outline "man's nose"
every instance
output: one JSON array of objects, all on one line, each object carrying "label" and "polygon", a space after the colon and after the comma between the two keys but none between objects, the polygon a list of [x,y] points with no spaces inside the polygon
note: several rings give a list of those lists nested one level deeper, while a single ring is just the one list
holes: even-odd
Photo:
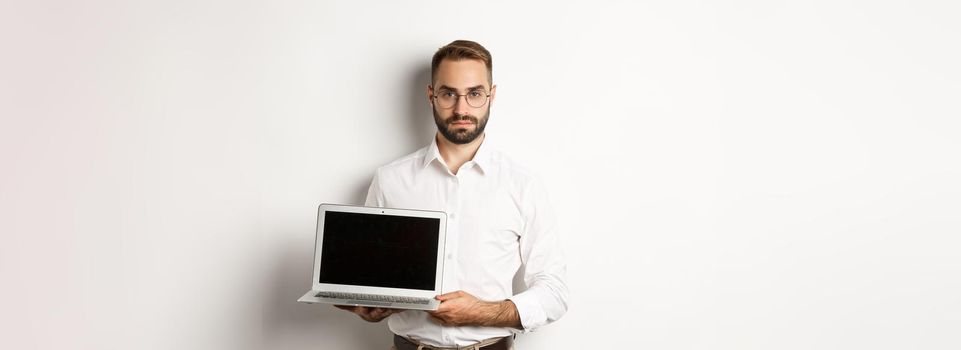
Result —
[{"label": "man's nose", "polygon": [[464,115],[469,113],[469,105],[467,104],[466,95],[458,96],[454,106],[454,113],[457,115]]}]

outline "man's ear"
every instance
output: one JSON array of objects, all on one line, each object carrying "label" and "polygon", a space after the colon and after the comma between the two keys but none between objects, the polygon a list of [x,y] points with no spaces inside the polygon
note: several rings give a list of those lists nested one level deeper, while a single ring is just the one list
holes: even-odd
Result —
[{"label": "man's ear", "polygon": [[433,89],[432,85],[427,85],[426,92],[427,100],[428,98],[429,105],[433,106],[433,102],[432,98],[433,94]]},{"label": "man's ear", "polygon": [[496,91],[497,85],[492,85],[490,93],[490,98],[489,103],[492,104],[493,104],[496,95]]}]

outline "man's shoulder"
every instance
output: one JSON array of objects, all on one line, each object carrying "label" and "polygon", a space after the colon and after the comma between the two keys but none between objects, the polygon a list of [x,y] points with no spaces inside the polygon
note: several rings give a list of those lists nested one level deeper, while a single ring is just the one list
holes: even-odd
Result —
[{"label": "man's shoulder", "polygon": [[535,185],[539,182],[539,176],[533,171],[504,152],[493,148],[490,152],[490,163],[495,166],[496,173],[504,180],[508,180],[518,186],[523,187]]},{"label": "man's shoulder", "polygon": [[410,170],[412,166],[416,166],[422,163],[428,148],[429,147],[422,147],[416,151],[396,159],[386,164],[380,166],[376,169],[376,173],[380,175],[385,175]]}]

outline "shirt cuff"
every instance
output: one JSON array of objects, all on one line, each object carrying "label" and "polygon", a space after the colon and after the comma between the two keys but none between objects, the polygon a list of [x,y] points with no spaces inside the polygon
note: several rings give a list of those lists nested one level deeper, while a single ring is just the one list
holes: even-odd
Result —
[{"label": "shirt cuff", "polygon": [[547,323],[547,317],[538,297],[532,289],[527,290],[507,299],[514,303],[518,313],[524,333],[530,332]]}]

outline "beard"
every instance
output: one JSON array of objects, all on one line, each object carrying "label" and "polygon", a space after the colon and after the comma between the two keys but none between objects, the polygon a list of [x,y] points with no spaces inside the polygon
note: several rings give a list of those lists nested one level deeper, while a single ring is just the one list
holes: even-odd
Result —
[{"label": "beard", "polygon": [[[454,115],[445,120],[440,116],[436,108],[432,107],[434,120],[439,132],[449,141],[455,144],[466,144],[473,141],[484,132],[490,113],[490,108],[488,103],[488,107],[481,118],[470,115]],[[469,127],[457,126],[452,123],[460,121],[470,121],[475,125],[474,130],[470,131]]]}]

